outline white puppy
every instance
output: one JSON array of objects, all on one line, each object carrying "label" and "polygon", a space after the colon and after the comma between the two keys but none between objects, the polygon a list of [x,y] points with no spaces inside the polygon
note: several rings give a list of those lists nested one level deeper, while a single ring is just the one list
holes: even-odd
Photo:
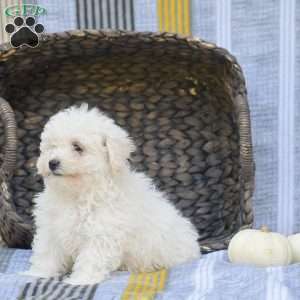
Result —
[{"label": "white puppy", "polygon": [[127,160],[135,147],[125,131],[117,125],[109,118],[96,109],[89,110],[86,104],[78,108],[72,107],[53,116],[46,125],[41,137],[41,153],[37,164],[39,173],[44,177],[45,189],[37,198],[34,213],[37,228],[33,244],[33,255],[31,261],[31,267],[27,274],[35,276],[48,277],[71,273],[66,281],[73,284],[92,284],[103,281],[113,270],[124,269],[134,272],[154,271],[160,268],[166,268],[200,257],[200,251],[197,242],[198,235],[194,227],[153,185],[150,179],[143,174],[132,171]]}]

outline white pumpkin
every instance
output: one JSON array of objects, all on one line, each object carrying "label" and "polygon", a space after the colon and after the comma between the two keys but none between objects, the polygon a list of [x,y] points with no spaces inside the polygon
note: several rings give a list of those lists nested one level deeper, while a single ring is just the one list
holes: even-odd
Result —
[{"label": "white pumpkin", "polygon": [[228,250],[228,255],[231,262],[243,264],[252,264],[256,266],[275,266],[288,265],[292,259],[292,251],[287,238],[279,233],[269,232],[267,228],[264,227],[260,230],[250,229],[246,229],[239,232],[231,239]]},{"label": "white pumpkin", "polygon": [[296,263],[299,262],[300,262],[300,233],[296,234],[295,234],[288,237],[289,242],[291,247],[292,253],[292,262]]}]

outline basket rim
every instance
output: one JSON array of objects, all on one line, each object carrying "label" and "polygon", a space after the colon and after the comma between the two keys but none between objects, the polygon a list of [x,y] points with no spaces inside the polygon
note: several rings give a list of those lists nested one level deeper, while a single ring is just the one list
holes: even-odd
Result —
[{"label": "basket rim", "polygon": [[185,42],[192,47],[205,49],[213,51],[223,56],[231,63],[237,64],[236,57],[230,53],[227,49],[217,45],[216,43],[208,41],[199,37],[195,37],[190,35],[185,35],[177,33],[172,33],[164,31],[151,32],[147,31],[134,31],[106,29],[105,30],[85,29],[82,30],[70,30],[58,32],[40,34],[39,46],[32,48],[30,47],[21,47],[15,48],[8,42],[0,44],[0,61],[6,61],[8,58],[16,53],[24,51],[29,52],[37,52],[36,49],[40,48],[40,45],[53,41],[64,40],[68,40],[72,38],[93,39],[96,37],[101,38],[104,40],[112,40],[125,37],[132,38],[139,38],[145,42],[147,37],[153,41],[166,41],[171,39],[176,40],[179,42]]}]

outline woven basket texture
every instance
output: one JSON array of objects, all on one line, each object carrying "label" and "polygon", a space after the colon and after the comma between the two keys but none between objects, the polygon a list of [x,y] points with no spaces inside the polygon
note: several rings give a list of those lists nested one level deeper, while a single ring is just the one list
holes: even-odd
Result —
[{"label": "woven basket texture", "polygon": [[140,33],[116,31],[72,31],[56,34],[44,35],[38,47],[13,49],[6,44],[0,47],[0,140],[2,156],[0,176],[0,233],[10,247],[30,247],[34,227],[31,215],[33,196],[43,189],[42,179],[37,175],[36,166],[41,132],[49,117],[60,110],[74,104],[85,102],[98,107],[116,120],[117,124],[127,129],[137,145],[137,151],[132,155],[131,162],[136,170],[146,172],[184,214],[191,219],[199,231],[202,250],[211,251],[225,248],[231,236],[241,228],[251,226],[253,219],[251,200],[254,186],[254,167],[252,152],[249,112],[243,73],[235,58],[226,50],[204,41],[167,33]]}]

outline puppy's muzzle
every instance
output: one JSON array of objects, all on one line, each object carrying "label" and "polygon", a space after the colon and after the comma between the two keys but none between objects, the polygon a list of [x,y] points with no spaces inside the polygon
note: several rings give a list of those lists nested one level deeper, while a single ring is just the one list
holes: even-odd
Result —
[{"label": "puppy's muzzle", "polygon": [[56,159],[53,159],[49,161],[49,169],[53,172],[57,170],[60,166],[60,161]]}]

